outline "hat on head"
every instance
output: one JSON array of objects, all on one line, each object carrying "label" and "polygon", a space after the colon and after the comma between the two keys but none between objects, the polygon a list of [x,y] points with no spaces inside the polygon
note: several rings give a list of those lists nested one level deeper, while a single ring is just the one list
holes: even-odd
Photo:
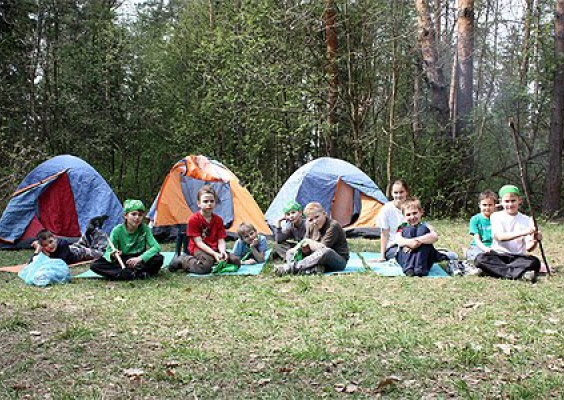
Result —
[{"label": "hat on head", "polygon": [[302,211],[302,206],[297,202],[292,200],[287,203],[286,204],[283,209],[283,212],[286,213],[293,211]]},{"label": "hat on head", "polygon": [[501,198],[505,195],[511,193],[518,195],[516,196],[521,196],[521,193],[518,187],[514,185],[504,185],[499,191],[499,197]]},{"label": "hat on head", "polygon": [[123,205],[123,210],[126,214],[133,211],[140,211],[145,212],[145,207],[142,201],[141,200],[133,199],[126,199]]}]

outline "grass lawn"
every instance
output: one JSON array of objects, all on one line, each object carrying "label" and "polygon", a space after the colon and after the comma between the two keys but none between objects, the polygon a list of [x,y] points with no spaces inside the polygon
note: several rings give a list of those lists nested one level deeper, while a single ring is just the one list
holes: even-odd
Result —
[{"label": "grass lawn", "polygon": [[[479,277],[430,279],[412,278],[381,278],[370,272],[345,276],[275,277],[269,269],[259,277],[192,278],[163,271],[157,279],[128,283],[97,280],[78,280],[44,289],[26,286],[15,274],[0,273],[0,399],[94,399],[337,398],[446,399],[451,398],[547,399],[564,397],[564,278],[558,273],[536,284]],[[438,246],[458,251],[469,242],[467,222],[433,221],[441,236]],[[563,270],[564,260],[559,247],[564,231],[561,225],[542,225],[545,250],[552,265]],[[0,265],[25,262],[31,252],[1,252]],[[351,240],[352,250],[378,251],[379,241]]]}]

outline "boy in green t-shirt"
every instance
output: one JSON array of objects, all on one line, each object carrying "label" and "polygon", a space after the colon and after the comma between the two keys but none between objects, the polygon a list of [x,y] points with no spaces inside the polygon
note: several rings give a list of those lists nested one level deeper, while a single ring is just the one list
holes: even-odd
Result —
[{"label": "boy in green t-shirt", "polygon": [[[161,247],[154,237],[150,229],[143,221],[145,214],[145,207],[141,200],[125,200],[123,207],[124,215],[124,223],[114,227],[110,235],[107,249],[104,256],[93,262],[90,267],[92,271],[106,278],[117,280],[125,280],[144,279],[158,274],[165,258],[160,254]],[[118,257],[122,260],[125,269],[119,264]],[[115,246],[115,251],[111,246]]]},{"label": "boy in green t-shirt", "polygon": [[466,260],[474,261],[478,254],[486,252],[490,252],[493,240],[492,238],[490,216],[495,211],[495,207],[497,200],[496,194],[490,190],[486,190],[479,194],[479,203],[480,213],[473,216],[470,221],[469,227],[470,233],[473,237],[470,247],[466,252]]}]

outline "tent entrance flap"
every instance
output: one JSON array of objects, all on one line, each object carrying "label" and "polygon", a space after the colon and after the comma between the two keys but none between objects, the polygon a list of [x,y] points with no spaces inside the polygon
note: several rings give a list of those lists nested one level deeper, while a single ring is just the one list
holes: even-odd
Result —
[{"label": "tent entrance flap", "polygon": [[39,197],[38,211],[38,219],[44,227],[56,235],[67,237],[80,237],[81,235],[75,204],[75,200],[70,186],[70,182],[66,172],[53,182]]},{"label": "tent entrance flap", "polygon": [[335,192],[331,206],[331,217],[339,222],[343,226],[347,226],[357,220],[361,210],[361,205],[360,194],[358,190],[346,184],[343,180],[339,179],[337,183]]},{"label": "tent entrance flap", "polygon": [[192,178],[188,176],[181,176],[181,186],[184,197],[188,206],[193,213],[198,212],[199,208],[197,204],[197,193],[205,184],[213,187],[217,194],[218,198],[216,209],[213,211],[223,219],[225,228],[228,228],[232,225],[234,218],[233,198],[230,185],[231,184],[219,181],[211,182]]}]

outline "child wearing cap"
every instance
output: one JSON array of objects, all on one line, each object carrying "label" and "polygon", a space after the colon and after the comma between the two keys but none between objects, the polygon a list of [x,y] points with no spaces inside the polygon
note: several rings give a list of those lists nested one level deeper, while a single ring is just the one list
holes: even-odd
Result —
[{"label": "child wearing cap", "polygon": [[[128,199],[124,203],[123,208],[124,223],[113,228],[110,235],[107,249],[103,257],[93,262],[90,267],[92,271],[104,277],[115,280],[125,280],[144,279],[156,275],[162,266],[164,259],[160,253],[161,247],[154,237],[150,229],[143,221],[145,214],[145,206],[141,201]],[[122,258],[125,268],[121,267],[117,257]],[[115,250],[111,249],[113,244]]]},{"label": "child wearing cap", "polygon": [[275,251],[281,258],[285,260],[287,251],[293,247],[304,238],[306,230],[306,224],[303,217],[302,206],[297,202],[292,200],[287,203],[283,209],[284,215],[279,218],[276,222],[275,229]]},{"label": "child wearing cap", "polygon": [[519,206],[522,202],[521,194],[519,188],[513,185],[504,185],[498,193],[503,210],[492,214],[490,218],[493,241],[490,252],[479,254],[476,259],[476,266],[482,270],[485,275],[503,278],[516,279],[521,278],[535,282],[540,269],[540,262],[537,257],[527,254],[535,249],[540,238],[540,232],[536,231],[531,218],[519,212]]}]

